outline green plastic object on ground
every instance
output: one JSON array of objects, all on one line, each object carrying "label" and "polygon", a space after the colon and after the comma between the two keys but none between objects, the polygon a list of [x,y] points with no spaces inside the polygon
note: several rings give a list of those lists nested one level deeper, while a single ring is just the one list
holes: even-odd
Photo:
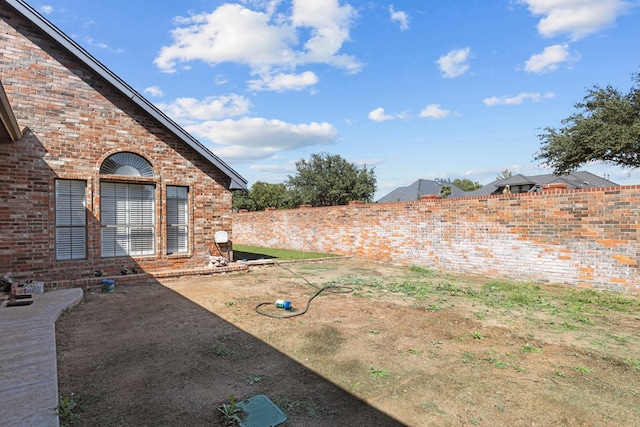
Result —
[{"label": "green plastic object on ground", "polygon": [[240,424],[241,427],[277,427],[284,423],[287,419],[286,415],[265,395],[256,395],[236,404],[243,412],[242,420]]}]

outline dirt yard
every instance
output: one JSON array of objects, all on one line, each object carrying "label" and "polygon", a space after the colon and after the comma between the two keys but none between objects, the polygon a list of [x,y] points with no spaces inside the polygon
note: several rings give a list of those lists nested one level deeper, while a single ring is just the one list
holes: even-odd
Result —
[{"label": "dirt yard", "polygon": [[[248,273],[194,277],[136,286],[116,286],[114,293],[88,292],[80,305],[64,313],[56,323],[60,392],[74,426],[205,426],[225,424],[218,407],[231,404],[231,396],[240,401],[255,395],[266,395],[288,415],[287,426],[335,427],[340,426],[640,426],[640,298],[607,294],[605,305],[599,304],[599,293],[555,286],[522,284],[524,290],[513,290],[513,284],[342,259],[330,261],[250,268]],[[317,288],[329,285],[347,285],[351,289],[333,288],[343,293],[324,291],[312,301],[306,314],[286,319],[266,317],[253,310],[260,301],[270,303],[260,308],[269,315],[300,314]],[[291,300],[294,310],[288,311],[274,307],[277,299]]]}]

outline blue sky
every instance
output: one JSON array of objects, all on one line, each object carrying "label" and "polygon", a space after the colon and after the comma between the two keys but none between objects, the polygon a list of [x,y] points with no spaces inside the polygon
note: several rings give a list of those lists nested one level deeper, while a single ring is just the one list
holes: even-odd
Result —
[{"label": "blue sky", "polygon": [[[640,2],[636,0],[434,0],[430,1],[242,0],[227,2],[208,0],[128,0],[30,0],[32,6],[249,180],[278,183],[295,174],[295,162],[320,151],[339,155],[350,162],[375,168],[378,184],[377,199],[397,187],[409,185],[417,179],[466,178],[486,185],[504,170],[530,175],[550,172],[533,159],[541,144],[537,136],[546,126],[559,126],[561,120],[576,111],[574,106],[594,84],[611,85],[626,93],[632,85],[631,74],[640,71]],[[583,168],[620,184],[640,184],[640,170],[591,163]]]}]

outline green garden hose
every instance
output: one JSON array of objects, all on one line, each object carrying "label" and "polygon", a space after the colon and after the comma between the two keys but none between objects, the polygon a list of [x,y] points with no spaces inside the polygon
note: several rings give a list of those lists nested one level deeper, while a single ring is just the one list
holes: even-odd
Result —
[{"label": "green garden hose", "polygon": [[307,312],[312,301],[323,292],[328,292],[340,294],[350,293],[354,291],[352,287],[341,285],[330,285],[322,287],[318,287],[301,275],[296,273],[276,262],[275,265],[302,279],[310,286],[317,291],[307,300],[305,308],[300,311],[291,312],[288,314],[281,315],[268,313],[260,310],[260,307],[273,304],[273,302],[261,302],[255,306],[255,311],[261,315],[273,318],[289,318],[303,315]]}]

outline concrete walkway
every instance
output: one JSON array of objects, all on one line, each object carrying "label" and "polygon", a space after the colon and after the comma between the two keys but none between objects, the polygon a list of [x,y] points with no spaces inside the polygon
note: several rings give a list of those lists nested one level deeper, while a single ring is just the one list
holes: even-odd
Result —
[{"label": "concrete walkway", "polygon": [[82,289],[74,288],[47,292],[33,296],[34,302],[28,306],[6,307],[4,302],[0,308],[0,425],[16,427],[59,427],[59,422],[54,410],[58,403],[58,390],[55,333],[55,321],[65,308],[75,305],[82,299],[83,293]]}]

